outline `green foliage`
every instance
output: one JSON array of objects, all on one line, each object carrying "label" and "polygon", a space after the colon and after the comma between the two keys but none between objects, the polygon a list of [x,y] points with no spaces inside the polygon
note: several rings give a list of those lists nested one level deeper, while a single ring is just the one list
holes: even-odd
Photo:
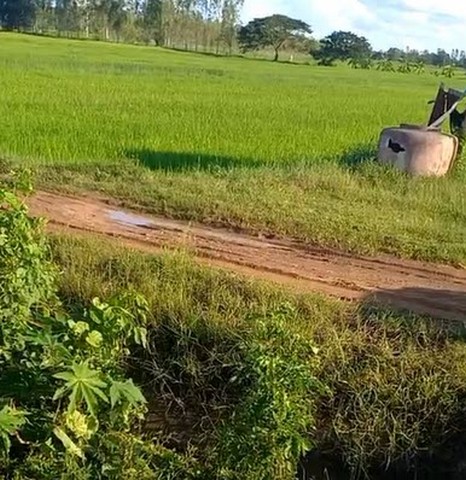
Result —
[{"label": "green foliage", "polygon": [[73,413],[84,403],[88,411],[93,417],[97,417],[98,398],[108,404],[108,399],[101,388],[106,388],[107,384],[100,379],[100,372],[90,369],[87,362],[79,364],[73,363],[70,367],[70,371],[55,374],[54,378],[65,381],[65,386],[59,389],[54,395],[53,400],[57,400],[63,398],[67,393],[69,396],[69,403],[68,412]]},{"label": "green foliage", "polygon": [[157,44],[155,45],[163,44],[163,0],[147,0],[144,12],[143,23],[145,31],[149,36],[150,40],[152,40]]},{"label": "green foliage", "polygon": [[24,426],[26,420],[25,417],[26,417],[25,412],[16,409],[16,408],[6,405],[0,410],[0,438],[3,448],[3,453],[6,454],[9,452],[11,445],[10,437],[16,435],[20,428]]},{"label": "green foliage", "polygon": [[151,348],[147,357],[142,361],[145,384],[150,385],[158,399],[152,418],[157,416],[158,411],[163,411],[170,429],[170,438],[193,455],[203,467],[207,479],[213,478],[243,480],[293,480],[300,457],[314,445],[315,401],[326,390],[316,376],[320,363],[318,350],[312,341],[293,329],[292,320],[296,314],[296,307],[284,304],[271,309],[268,314],[251,311],[242,320],[242,327],[235,329],[214,322],[203,315],[184,314],[180,312],[178,320],[165,320],[154,329],[150,338]]},{"label": "green foliage", "polygon": [[[54,300],[55,269],[48,260],[48,250],[42,232],[42,220],[27,217],[27,208],[21,199],[9,191],[0,188],[0,279],[2,287],[0,291],[0,329],[3,329],[5,325],[12,326],[13,320],[19,326],[28,316],[30,310],[39,308]],[[8,330],[1,333],[4,343],[10,344],[9,334],[14,332]],[[28,189],[28,185],[23,176],[20,180],[23,188]],[[6,350],[0,349],[4,355]]]},{"label": "green foliage", "polygon": [[294,309],[289,307],[262,318],[252,318],[254,325],[253,333],[242,346],[244,353],[244,363],[241,369],[241,376],[249,381],[249,387],[228,420],[220,428],[221,435],[218,444],[219,456],[216,461],[220,469],[219,477],[226,479],[261,480],[272,479],[294,479],[299,459],[315,445],[311,442],[315,416],[315,404],[312,400],[319,397],[325,389],[315,376],[319,364],[318,349],[306,338],[290,329],[289,318],[295,315]]},{"label": "green foliage", "polygon": [[370,57],[354,57],[356,58],[351,58],[348,63],[351,68],[368,70],[372,68],[372,61]]},{"label": "green foliage", "polygon": [[443,67],[441,71],[441,76],[443,76],[449,78],[453,78],[455,74],[455,70],[453,66],[451,65],[447,65]]},{"label": "green foliage", "polygon": [[347,61],[352,59],[361,62],[366,62],[372,52],[372,47],[366,38],[355,34],[351,32],[337,31],[321,40],[321,45],[319,50],[313,53],[314,58],[318,60],[320,64],[325,66],[333,64],[336,60]]},{"label": "green foliage", "polygon": [[[141,392],[125,374],[123,366],[131,345],[146,346],[146,321],[147,305],[141,297],[130,294],[103,303],[95,299],[91,307],[74,318],[61,307],[55,294],[57,271],[50,261],[48,250],[42,232],[42,222],[30,218],[24,203],[14,194],[0,187],[1,208],[0,225],[2,244],[0,251],[0,403],[4,405],[0,411],[0,439],[3,449],[0,454],[4,471],[14,475],[21,470],[27,478],[26,470],[49,456],[54,456],[54,466],[49,468],[57,475],[72,470],[80,471],[78,478],[85,478],[85,472],[94,472],[92,478],[103,473],[106,467],[95,460],[95,451],[107,437],[121,433],[131,437],[131,428],[137,423],[144,411],[145,400]],[[29,460],[23,465],[21,459],[25,454]]]},{"label": "green foliage", "polygon": [[423,61],[418,61],[413,64],[413,71],[418,75],[424,74],[425,72],[425,62]]},{"label": "green foliage", "polygon": [[387,72],[395,72],[395,68],[393,62],[389,59],[383,59],[377,63],[376,69],[380,71]]},{"label": "green foliage", "polygon": [[399,73],[409,74],[412,73],[412,63],[407,60],[405,60],[401,62],[400,63],[398,67],[397,70]]},{"label": "green foliage", "polygon": [[277,62],[280,48],[287,42],[291,42],[294,38],[297,42],[304,36],[312,33],[311,27],[301,20],[293,19],[283,15],[273,15],[268,17],[258,18],[251,21],[239,30],[238,40],[243,51],[256,50],[268,47],[273,47],[275,54],[274,60]]},{"label": "green foliage", "polygon": [[0,3],[0,28],[9,29],[26,28],[32,26],[35,18],[36,11],[34,2],[30,0],[2,0]]}]

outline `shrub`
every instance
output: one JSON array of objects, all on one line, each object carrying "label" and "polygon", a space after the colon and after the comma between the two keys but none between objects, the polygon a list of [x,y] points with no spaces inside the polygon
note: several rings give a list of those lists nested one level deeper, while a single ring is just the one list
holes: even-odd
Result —
[{"label": "shrub", "polygon": [[293,314],[287,309],[269,314],[264,318],[254,318],[254,331],[243,347],[244,353],[242,377],[250,382],[248,389],[228,420],[221,426],[218,444],[219,456],[216,460],[221,472],[220,478],[252,480],[275,479],[294,479],[299,459],[314,446],[311,433],[314,427],[315,411],[315,400],[323,393],[324,387],[315,376],[319,361],[317,348],[307,339],[291,330],[287,319]]}]

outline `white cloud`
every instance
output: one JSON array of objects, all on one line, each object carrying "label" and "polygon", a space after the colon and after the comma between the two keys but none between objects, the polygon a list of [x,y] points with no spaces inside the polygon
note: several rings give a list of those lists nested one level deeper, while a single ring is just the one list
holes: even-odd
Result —
[{"label": "white cloud", "polygon": [[321,37],[335,30],[350,30],[368,37],[375,48],[386,48],[393,46],[435,50],[440,47],[449,50],[455,48],[466,49],[466,37],[464,33],[466,22],[466,2],[452,2],[432,0],[277,0],[246,0],[242,20],[247,21],[252,18],[279,13],[302,19],[311,24],[317,37]]},{"label": "white cloud", "polygon": [[466,4],[459,1],[455,2],[451,1],[450,2],[446,1],[440,2],[437,0],[402,0],[402,3],[407,9],[416,11],[429,13],[434,16],[439,15],[448,15],[459,18],[466,19]]},{"label": "white cloud", "polygon": [[258,18],[278,13],[282,10],[284,1],[283,3],[281,0],[246,0],[244,5],[243,12],[243,18],[247,21],[254,18]]}]

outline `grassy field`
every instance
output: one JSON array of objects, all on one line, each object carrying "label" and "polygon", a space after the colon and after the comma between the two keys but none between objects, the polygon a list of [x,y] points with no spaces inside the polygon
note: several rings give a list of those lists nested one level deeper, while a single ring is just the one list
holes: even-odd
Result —
[{"label": "grassy field", "polygon": [[[34,167],[40,187],[76,192],[96,190],[156,213],[296,237],[312,242],[366,252],[383,251],[413,257],[466,263],[464,183],[466,172],[461,166],[448,178],[440,180],[414,180],[373,163],[375,143],[381,127],[402,121],[421,122],[429,115],[426,101],[434,94],[438,80],[430,75],[416,76],[324,68],[170,52],[158,49],[0,34],[0,161]],[[106,300],[115,294],[138,292],[148,299],[151,353],[131,352],[137,367],[135,379],[148,397],[156,442],[182,456],[192,474],[182,473],[184,462],[175,465],[177,473],[157,477],[182,479],[288,480],[294,477],[297,444],[303,436],[336,467],[341,464],[357,478],[405,478],[446,478],[453,471],[465,473],[455,462],[464,456],[466,361],[464,329],[419,318],[397,315],[365,305],[352,305],[315,296],[296,296],[222,272],[201,268],[182,252],[156,256],[136,253],[99,240],[52,236],[52,255],[61,271],[59,297],[77,319],[96,296]],[[464,79],[457,77],[453,83],[461,87]]]},{"label": "grassy field", "polygon": [[[310,341],[315,347],[317,362],[310,356],[304,360],[326,388],[319,391],[311,384],[300,398],[312,424],[307,433],[314,446],[328,455],[334,467],[341,461],[353,469],[354,477],[331,471],[331,476],[315,477],[338,479],[359,478],[358,473],[368,473],[372,479],[412,478],[457,478],[448,476],[456,467],[455,461],[466,426],[464,421],[466,373],[464,331],[425,319],[398,316],[387,312],[326,299],[319,296],[293,296],[261,283],[246,281],[225,273],[199,267],[182,252],[157,257],[129,251],[98,240],[80,240],[62,236],[52,239],[54,258],[63,271],[61,279],[61,297],[75,306],[88,305],[95,296],[106,298],[131,290],[141,292],[148,300],[151,311],[153,354],[139,369],[148,370],[147,397],[153,399],[151,411],[165,414],[165,428],[159,432],[159,441],[175,443],[202,463],[210,461],[206,452],[214,451],[223,441],[219,436],[218,422],[229,421],[233,406],[246,401],[238,386],[230,390],[228,380],[239,361],[241,367],[238,374],[242,378],[246,365],[242,356],[262,318],[267,318],[273,326],[272,312],[284,312],[286,335],[282,338],[277,328],[268,339],[269,350],[278,341],[277,361],[287,350],[287,340],[291,343],[293,352],[298,352],[301,341]],[[242,434],[242,444],[249,450],[233,468],[234,475],[206,478],[265,479],[293,478],[281,472],[272,477],[254,476],[245,456],[258,465],[267,455],[260,432],[259,407]],[[273,432],[287,422],[284,416],[269,423],[270,444],[277,441]],[[292,363],[298,358],[293,355],[287,368],[288,376],[293,375]],[[290,396],[283,402],[296,408],[296,398]]]},{"label": "grassy field", "polygon": [[[385,171],[372,162],[380,128],[402,122],[424,122],[428,114],[427,100],[434,96],[439,79],[429,74],[422,76],[287,64],[171,52],[153,48],[50,39],[4,34],[0,35],[0,157],[35,167],[41,187],[71,191],[97,190],[156,213],[299,238],[311,242],[363,252],[382,251],[411,257],[452,262],[466,262],[466,205],[463,193],[466,176],[461,166],[446,180],[414,180],[392,171]],[[455,77],[453,86],[464,87],[465,78]]]}]

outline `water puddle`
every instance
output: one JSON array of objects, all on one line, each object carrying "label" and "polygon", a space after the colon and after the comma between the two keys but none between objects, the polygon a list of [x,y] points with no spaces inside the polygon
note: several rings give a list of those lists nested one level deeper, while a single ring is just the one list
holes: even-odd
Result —
[{"label": "water puddle", "polygon": [[147,227],[151,227],[155,224],[152,221],[144,217],[128,213],[121,211],[109,211],[109,217],[114,221],[128,226]]}]

